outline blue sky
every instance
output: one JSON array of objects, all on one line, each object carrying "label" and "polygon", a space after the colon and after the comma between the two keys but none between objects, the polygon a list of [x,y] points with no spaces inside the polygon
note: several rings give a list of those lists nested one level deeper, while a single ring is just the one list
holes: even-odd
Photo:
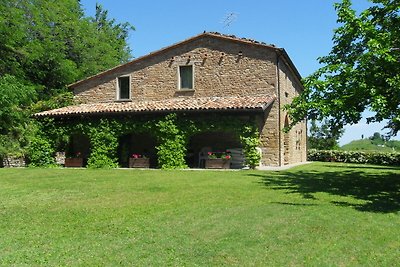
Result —
[{"label": "blue sky", "polygon": [[[96,1],[108,10],[110,18],[114,18],[119,22],[130,22],[137,29],[131,33],[129,41],[133,56],[138,57],[206,31],[214,31],[249,38],[283,47],[288,53],[303,77],[307,76],[319,68],[317,57],[328,54],[332,45],[332,39],[333,30],[337,27],[334,6],[335,0],[285,0],[281,1],[265,0],[205,0],[199,1],[177,0],[148,0],[144,1],[124,0],[80,0],[87,15],[94,16]],[[341,145],[355,139],[360,139],[362,134],[366,137],[370,136],[376,131],[381,132],[382,124],[367,125],[364,120],[360,123],[346,128],[345,134],[340,141]],[[368,7],[370,3],[366,0],[354,0],[354,7],[360,11]]]}]

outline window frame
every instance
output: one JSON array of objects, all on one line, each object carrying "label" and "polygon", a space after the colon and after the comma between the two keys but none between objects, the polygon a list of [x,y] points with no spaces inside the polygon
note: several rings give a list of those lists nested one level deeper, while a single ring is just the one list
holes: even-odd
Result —
[{"label": "window frame", "polygon": [[[117,77],[116,78],[116,101],[131,101],[131,75],[122,75]],[[129,94],[128,98],[121,98],[121,93],[119,79],[121,78],[128,78],[129,83],[128,81],[129,88],[128,90]]]},{"label": "window frame", "polygon": [[[195,69],[194,64],[180,64],[179,66],[178,64],[177,73],[178,78],[177,81],[177,87],[179,91],[194,91],[195,89]],[[181,67],[191,67],[192,69],[192,88],[182,88],[181,85]]]}]

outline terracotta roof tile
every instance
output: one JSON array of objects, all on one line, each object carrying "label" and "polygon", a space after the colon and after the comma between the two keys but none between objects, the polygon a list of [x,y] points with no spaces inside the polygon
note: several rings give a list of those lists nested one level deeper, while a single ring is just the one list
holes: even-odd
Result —
[{"label": "terracotta roof tile", "polygon": [[277,98],[274,96],[247,96],[245,97],[205,97],[201,98],[185,97],[173,98],[164,100],[152,101],[142,101],[120,102],[102,103],[84,104],[69,106],[42,112],[34,114],[35,117],[59,117],[95,114],[114,113],[142,113],[163,112],[186,111],[215,111],[244,110],[264,110]]}]

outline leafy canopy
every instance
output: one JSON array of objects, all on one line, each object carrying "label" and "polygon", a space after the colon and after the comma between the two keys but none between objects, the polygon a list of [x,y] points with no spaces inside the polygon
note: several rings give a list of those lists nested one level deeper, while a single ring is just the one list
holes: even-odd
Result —
[{"label": "leafy canopy", "polygon": [[7,153],[18,153],[20,149],[17,144],[27,144],[26,136],[29,135],[30,130],[29,119],[29,110],[26,110],[36,97],[36,92],[34,86],[26,85],[13,76],[9,75],[0,76],[0,155],[1,156]]},{"label": "leafy canopy", "polygon": [[318,126],[315,120],[311,120],[311,125],[309,129],[309,135],[307,140],[309,149],[328,150],[337,149],[339,148],[338,139],[343,135],[344,131],[343,129],[338,131],[331,131],[328,123],[326,122]]},{"label": "leafy canopy", "polygon": [[295,99],[291,105],[286,106],[292,119],[292,125],[306,118],[321,120],[329,118],[328,122],[332,129],[339,129],[348,124],[358,123],[362,116],[362,112],[369,109],[373,114],[366,122],[382,122],[385,118],[388,122],[386,126],[390,131],[390,135],[395,135],[400,129],[400,12],[400,2],[396,0],[372,0],[373,4],[369,8],[357,15],[353,8],[350,0],[345,0],[335,5],[340,25],[334,32],[333,39],[334,44],[329,55],[318,58],[323,66],[310,76],[304,79],[305,91]]},{"label": "leafy canopy", "polygon": [[131,58],[130,50],[127,40],[129,32],[133,27],[128,23],[118,23],[113,19],[109,19],[107,11],[97,4],[95,17],[85,17],[79,1],[75,0],[0,0],[0,156],[25,147],[32,132],[30,128],[34,121],[28,116],[35,112],[65,106],[71,103],[72,95],[65,87],[76,80],[82,79],[125,62]]}]

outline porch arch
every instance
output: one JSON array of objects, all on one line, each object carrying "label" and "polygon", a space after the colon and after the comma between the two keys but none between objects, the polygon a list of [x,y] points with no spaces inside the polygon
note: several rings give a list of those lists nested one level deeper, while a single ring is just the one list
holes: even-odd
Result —
[{"label": "porch arch", "polygon": [[224,131],[221,130],[217,131],[203,131],[192,135],[189,139],[187,150],[186,162],[190,168],[204,168],[204,159],[207,158],[207,152],[224,152],[228,151],[231,152],[232,159],[231,162],[231,168],[242,168],[244,164],[243,147],[241,143],[238,135],[231,131]]},{"label": "porch arch", "polygon": [[83,165],[82,167],[86,166],[91,152],[91,148],[90,139],[86,134],[80,133],[73,133],[69,136],[69,140],[66,146],[66,152],[65,156],[68,158],[82,158],[83,160]]},{"label": "porch arch", "polygon": [[117,153],[118,159],[118,163],[120,167],[128,167],[129,158],[133,156],[133,154],[137,155],[144,156],[150,159],[150,168],[157,168],[157,159],[156,144],[157,146],[156,138],[149,133],[143,132],[141,133],[127,133],[119,137],[119,143]]}]

